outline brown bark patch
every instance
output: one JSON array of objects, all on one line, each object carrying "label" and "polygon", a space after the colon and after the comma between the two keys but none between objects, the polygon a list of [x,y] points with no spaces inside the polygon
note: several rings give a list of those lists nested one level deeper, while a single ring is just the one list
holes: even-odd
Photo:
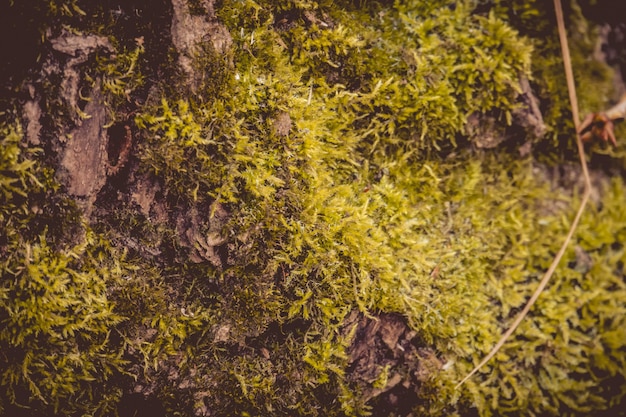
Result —
[{"label": "brown bark patch", "polygon": [[[227,52],[232,44],[232,38],[226,27],[214,20],[215,16],[211,15],[193,15],[191,14],[186,0],[172,0],[173,12],[171,30],[172,42],[179,54],[178,59],[179,65],[187,77],[191,84],[192,91],[197,90],[203,75],[194,68],[194,59],[201,51],[200,45],[206,41],[210,42],[213,50],[218,54],[223,54]],[[205,5],[209,14],[213,9],[211,2],[207,2],[210,4]]]},{"label": "brown bark patch", "polygon": [[[368,317],[355,311],[350,315],[345,325],[346,332],[356,327],[355,335],[348,350],[349,362],[348,373],[351,380],[361,391],[363,400],[371,406],[375,416],[378,412],[391,413],[395,415],[408,415],[419,400],[419,393],[423,382],[442,367],[442,363],[434,351],[423,343],[416,332],[409,327],[405,317],[392,313],[383,313],[375,317]],[[386,378],[381,378],[382,372],[386,372]]]},{"label": "brown bark patch", "polygon": [[84,112],[88,117],[67,135],[67,144],[63,152],[61,163],[62,170],[61,180],[66,186],[69,193],[74,196],[86,199],[88,203],[87,210],[95,200],[97,194],[106,182],[107,157],[106,152],[107,140],[107,133],[104,127],[106,120],[106,109],[97,87],[92,93]]}]

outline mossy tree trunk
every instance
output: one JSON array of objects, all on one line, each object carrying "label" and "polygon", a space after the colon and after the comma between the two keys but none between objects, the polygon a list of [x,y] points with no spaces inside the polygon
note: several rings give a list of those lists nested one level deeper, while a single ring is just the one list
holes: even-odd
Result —
[{"label": "mossy tree trunk", "polygon": [[[612,415],[621,412],[626,381],[626,326],[624,145],[588,144],[594,185],[593,201],[552,285],[518,333],[483,373],[456,392],[454,386],[491,347],[524,303],[564,237],[581,189],[552,9],[538,1],[421,2],[144,0],[116,1],[47,0],[0,5],[2,48],[0,128],[0,260],[3,266],[0,299],[0,415],[341,415]],[[620,97],[626,52],[619,47],[626,25],[612,16],[609,3],[580,1],[565,5],[583,111],[597,113]]]}]

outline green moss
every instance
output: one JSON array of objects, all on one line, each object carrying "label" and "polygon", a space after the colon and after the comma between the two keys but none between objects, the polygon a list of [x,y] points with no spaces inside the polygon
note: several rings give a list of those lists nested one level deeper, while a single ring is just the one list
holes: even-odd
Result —
[{"label": "green moss", "polygon": [[47,246],[43,235],[41,242],[36,245],[23,244],[19,247],[11,247],[15,255],[9,264],[3,265],[5,269],[3,292],[2,322],[4,330],[0,338],[5,356],[2,375],[3,384],[7,387],[6,398],[10,404],[33,404],[44,405],[57,412],[67,413],[79,410],[103,412],[111,406],[110,400],[116,397],[115,390],[108,393],[97,384],[105,382],[113,375],[119,374],[127,364],[113,348],[109,340],[111,328],[119,324],[123,318],[114,313],[113,306],[106,298],[107,287],[106,276],[111,273],[109,265],[94,270],[92,265],[85,265],[84,269],[73,264],[75,258],[85,258],[84,246],[65,253],[56,253]]},{"label": "green moss", "polygon": [[[448,369],[432,375],[421,387],[421,414],[447,409],[461,397],[457,412],[472,404],[483,414],[570,410],[574,413],[608,406],[600,384],[574,382],[554,387],[555,375],[569,375],[573,382],[609,371],[620,384],[620,347],[604,362],[589,361],[587,329],[577,329],[573,318],[584,304],[573,292],[552,296],[563,304],[551,302],[549,291],[530,320],[483,377],[469,384],[467,393],[455,393],[452,387],[471,366],[464,357],[479,357],[495,343],[511,314],[522,307],[536,280],[548,266],[568,225],[564,218],[572,215],[570,194],[551,190],[548,183],[537,179],[533,161],[518,161],[506,155],[464,155],[441,161],[437,152],[451,153],[470,113],[498,113],[505,126],[515,105],[519,77],[529,73],[531,46],[494,13],[479,13],[469,4],[427,6],[398,4],[374,14],[349,12],[326,5],[285,3],[273,9],[262,3],[225,3],[219,14],[233,32],[234,79],[215,98],[197,106],[184,99],[173,105],[165,98],[159,107],[138,117],[138,124],[150,131],[141,157],[145,168],[164,180],[167,188],[192,204],[220,202],[227,205],[231,220],[224,230],[232,262],[222,273],[226,280],[220,289],[221,321],[232,325],[232,341],[256,337],[271,323],[307,322],[306,329],[296,344],[283,344],[287,352],[267,359],[247,355],[232,374],[219,377],[237,393],[225,402],[228,412],[283,412],[304,403],[326,415],[361,415],[368,411],[346,378],[346,347],[352,340],[341,331],[344,318],[354,309],[369,313],[401,312],[425,342],[435,347]],[[302,376],[288,387],[277,384],[270,369],[288,369]],[[581,273],[565,267],[556,277],[582,283]],[[275,126],[279,117],[290,122],[281,134]],[[535,378],[537,363],[545,365],[546,376]],[[546,336],[556,333],[568,336],[546,344]],[[570,325],[555,324],[569,310]],[[324,405],[330,396],[336,405],[331,411]],[[218,354],[227,364],[235,360],[231,355]],[[207,374],[224,372],[205,364]],[[613,320],[608,335],[620,328]],[[608,314],[615,319],[620,313],[613,309]],[[510,358],[520,349],[517,362]],[[572,251],[565,262],[574,262]]]},{"label": "green moss", "polygon": [[[541,104],[542,114],[549,130],[545,142],[538,145],[542,153],[537,155],[541,158],[553,157],[554,148],[558,148],[558,154],[574,155],[576,151],[574,141],[568,139],[573,135],[573,125],[567,88],[564,78],[564,67],[555,21],[554,8],[536,1],[495,2],[496,14],[504,17],[518,30],[528,36],[536,52],[533,56],[532,70],[533,76],[531,82]],[[587,114],[606,110],[612,101],[619,99],[613,85],[613,69],[592,57],[597,47],[599,28],[594,22],[585,19],[579,5],[585,1],[563,5],[565,16],[581,117]],[[555,130],[557,126],[562,127],[560,131]]]},{"label": "green moss", "polygon": [[144,77],[140,70],[139,60],[144,52],[144,42],[143,38],[137,38],[134,47],[128,49],[118,46],[119,50],[115,53],[107,56],[97,55],[96,58],[95,70],[87,72],[86,80],[92,87],[96,85],[100,88],[105,97],[104,103],[108,108],[111,120],[110,125],[114,123],[117,116],[116,112],[121,109],[131,101],[131,95],[144,84]]},{"label": "green moss", "polygon": [[[69,412],[80,409],[105,412],[116,394],[93,385],[94,381],[104,382],[125,365],[118,352],[111,348],[109,338],[111,327],[120,323],[122,318],[113,312],[114,305],[107,301],[107,278],[114,273],[112,265],[99,262],[95,253],[97,244],[93,235],[89,235],[85,242],[70,248],[56,250],[48,244],[45,222],[40,210],[48,205],[42,200],[50,196],[51,190],[46,190],[49,180],[40,162],[33,157],[37,149],[22,149],[22,133],[19,125],[5,126],[1,129],[2,150],[0,154],[2,197],[0,201],[0,211],[3,227],[0,237],[0,250],[2,262],[2,281],[0,285],[0,345],[4,354],[0,360],[1,378],[6,389],[0,397],[0,409],[10,405],[33,406],[53,412]],[[63,218],[56,218],[57,224],[63,224]]]},{"label": "green moss", "polygon": [[[558,179],[531,158],[522,159],[501,149],[481,153],[472,151],[465,136],[467,118],[472,114],[496,116],[496,123],[506,127],[516,106],[520,77],[531,75],[531,56],[544,61],[533,73],[542,98],[553,97],[546,110],[554,132],[565,131],[563,87],[557,76],[556,38],[537,41],[542,25],[522,38],[507,20],[522,32],[536,19],[550,29],[550,20],[533,5],[462,2],[396,2],[392,5],[293,1],[286,2],[223,1],[217,13],[233,37],[232,53],[221,58],[208,44],[197,56],[195,69],[205,69],[195,97],[184,87],[174,94],[164,86],[162,99],[140,108],[136,116],[138,173],[158,183],[164,196],[156,201],[167,214],[159,225],[125,205],[79,243],[57,250],[46,242],[50,235],[39,229],[28,241],[19,239],[19,231],[31,228],[30,191],[45,188],[33,170],[36,165],[20,147],[21,131],[6,128],[1,164],[3,217],[10,220],[5,247],[17,254],[6,261],[9,279],[3,280],[1,318],[8,331],[0,334],[0,344],[18,343],[26,354],[6,361],[9,389],[32,392],[40,409],[70,410],[74,395],[94,395],[83,412],[111,408],[121,394],[110,382],[133,379],[154,387],[171,411],[212,409],[221,415],[364,415],[383,412],[364,401],[362,387],[353,381],[348,353],[356,328],[346,329],[346,319],[354,310],[370,316],[398,312],[436,356],[435,365],[416,380],[410,370],[383,365],[371,387],[381,389],[393,374],[404,374],[419,398],[415,415],[509,415],[530,414],[583,415],[619,407],[625,385],[623,247],[626,224],[621,208],[625,184],[615,178],[585,215],[576,236],[550,286],[517,333],[489,365],[459,392],[452,388],[493,345],[532,292],[564,238],[578,201],[577,193],[557,187]],[[110,103],[123,108],[127,91],[137,87],[141,78],[132,73],[142,48],[99,61],[106,88],[117,100]],[[179,225],[191,211],[198,214],[192,231],[200,236],[220,234],[211,247],[220,253],[220,262],[190,261]],[[73,373],[51,373],[65,361],[73,360]],[[19,308],[39,315],[13,315]],[[10,395],[1,398],[7,405],[18,400]],[[139,366],[124,369],[126,359]]]},{"label": "green moss", "polygon": [[[41,149],[34,149],[24,152],[19,145],[23,138],[23,133],[20,125],[2,125],[2,135],[0,153],[1,172],[0,183],[2,198],[0,201],[4,206],[9,206],[11,211],[21,211],[18,204],[24,201],[19,201],[18,197],[26,198],[28,194],[27,190],[39,191],[44,186],[38,179],[36,173],[35,162],[27,155],[37,153]],[[8,208],[3,214],[7,215]]]}]

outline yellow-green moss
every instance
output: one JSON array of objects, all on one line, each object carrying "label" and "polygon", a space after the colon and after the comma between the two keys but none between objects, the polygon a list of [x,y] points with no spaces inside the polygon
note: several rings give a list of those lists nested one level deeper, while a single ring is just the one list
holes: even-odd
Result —
[{"label": "yellow-green moss", "polygon": [[[220,415],[366,415],[372,411],[349,376],[347,349],[355,336],[344,328],[346,318],[354,309],[373,316],[382,312],[401,313],[422,342],[435,352],[441,365],[420,380],[415,415],[462,415],[476,409],[481,416],[530,414],[581,415],[619,407],[625,382],[623,244],[626,222],[620,206],[624,196],[624,182],[614,178],[584,216],[576,236],[550,286],[516,334],[487,367],[458,392],[453,387],[492,346],[531,293],[559,247],[577,206],[576,191],[557,187],[558,177],[530,157],[520,158],[505,151],[473,152],[463,135],[470,114],[495,114],[503,127],[510,121],[521,76],[534,75],[542,100],[548,98],[547,120],[554,132],[564,131],[564,100],[557,73],[556,37],[550,36],[545,45],[536,38],[542,29],[526,32],[533,18],[550,29],[549,18],[534,5],[441,1],[356,5],[352,2],[264,1],[222,1],[217,14],[233,36],[232,56],[210,65],[197,97],[163,87],[163,99],[139,109],[135,118],[139,172],[162,186],[162,207],[169,211],[158,226],[129,206],[104,221],[79,244],[55,252],[40,229],[25,243],[17,233],[34,222],[26,196],[41,187],[19,147],[22,132],[5,128],[6,152],[2,153],[2,215],[11,220],[6,246],[19,254],[6,262],[11,280],[3,280],[1,319],[8,331],[0,334],[0,343],[14,343],[9,335],[38,333],[31,322],[13,322],[15,306],[25,302],[31,311],[41,311],[42,324],[56,323],[65,344],[59,344],[53,331],[40,332],[44,342],[22,348],[47,365],[20,374],[25,360],[6,360],[10,389],[26,389],[64,411],[77,393],[97,392],[86,411],[113,405],[122,393],[106,384],[111,375],[155,384],[168,408],[209,409]],[[221,265],[188,262],[174,219],[193,209],[201,213],[199,229],[207,231],[219,205],[229,216],[219,232],[225,254]],[[112,75],[111,92],[118,99],[139,85],[140,77],[132,73],[141,47],[120,59],[106,58],[95,71]],[[51,382],[46,370],[57,365],[58,352],[79,347],[75,372]],[[146,256],[130,246],[127,234],[138,241],[161,238],[168,253]],[[28,286],[38,283],[52,302],[42,305]],[[197,69],[217,56],[209,46],[197,59]],[[158,374],[173,362],[179,379]],[[90,335],[84,346],[78,343],[78,333]],[[506,20],[532,38],[523,38]],[[122,371],[126,361],[141,364]],[[386,374],[371,383],[380,388]],[[95,301],[82,306],[80,296]],[[29,381],[39,381],[39,393]]]},{"label": "yellow-green moss", "polygon": [[107,403],[107,392],[92,385],[93,380],[103,382],[125,364],[109,341],[110,331],[124,319],[113,312],[114,306],[107,299],[108,276],[115,274],[112,263],[98,259],[94,252],[97,238],[91,234],[84,243],[65,249],[59,240],[63,235],[48,239],[46,220],[62,225],[66,220],[60,206],[43,215],[48,208],[47,200],[60,203],[54,196],[48,175],[36,158],[37,149],[23,149],[22,132],[17,123],[0,129],[2,148],[0,152],[0,216],[3,226],[0,235],[1,270],[0,297],[0,344],[3,354],[0,360],[0,377],[5,388],[0,396],[0,409],[16,405],[57,412],[92,411],[116,402]]},{"label": "yellow-green moss", "polygon": [[[558,315],[578,315],[581,297],[563,294],[563,305],[542,300],[533,316],[494,364],[486,383],[471,382],[466,394],[453,392],[452,387],[471,366],[466,356],[478,358],[496,342],[510,315],[522,306],[565,235],[573,201],[568,192],[552,190],[530,160],[518,161],[509,156],[464,154],[442,161],[436,151],[451,152],[469,114],[500,110],[502,124],[507,124],[520,77],[529,73],[530,46],[494,13],[477,14],[470,3],[421,7],[398,3],[393,7],[372,6],[376,13],[351,12],[326,5],[285,3],[274,9],[262,3],[225,3],[219,13],[234,35],[234,66],[231,87],[196,109],[184,100],[173,106],[164,100],[159,108],[138,118],[151,131],[142,159],[150,171],[163,178],[170,189],[190,201],[226,202],[233,217],[226,231],[235,263],[222,274],[259,290],[239,300],[258,306],[269,300],[289,300],[280,311],[260,310],[261,317],[282,321],[305,320],[308,324],[303,340],[304,355],[290,350],[291,366],[304,367],[302,379],[277,391],[265,370],[252,356],[231,382],[244,395],[229,406],[262,414],[275,406],[284,411],[291,406],[280,396],[307,398],[318,408],[321,404],[304,393],[312,387],[336,398],[338,408],[323,413],[366,413],[357,393],[345,388],[346,344],[340,329],[344,318],[354,308],[370,313],[395,311],[404,314],[423,340],[436,347],[448,369],[429,378],[434,396],[423,398],[422,413],[445,409],[460,399],[459,413],[468,405],[477,407],[482,414],[597,409],[606,406],[601,384],[571,382],[558,389],[550,383],[555,374],[570,375],[571,380],[590,378],[598,372],[620,373],[620,346],[609,361],[595,362],[580,352],[589,341],[575,325],[555,327],[577,345],[570,352],[566,341],[545,342]],[[282,113],[288,113],[292,128],[281,136],[272,127]],[[583,276],[565,267],[557,275],[582,283]],[[536,377],[535,365],[543,360],[548,377]],[[238,312],[224,313],[224,321],[240,323]],[[501,360],[520,348],[519,361]],[[284,354],[272,361],[281,367]],[[614,319],[621,314],[614,309],[608,314]],[[574,262],[572,251],[563,263]],[[592,249],[603,251],[609,241]]]},{"label": "yellow-green moss", "polygon": [[[556,31],[554,6],[538,1],[522,1],[504,2],[496,1],[494,7],[496,14],[503,17],[515,28],[526,35],[532,43],[535,50],[532,63],[532,77],[531,82],[541,103],[542,114],[549,130],[544,142],[539,144],[542,153],[537,153],[539,158],[554,159],[554,153],[571,155],[576,152],[573,141],[567,139],[573,134],[573,126],[561,52],[561,48]],[[565,16],[580,110],[582,118],[588,113],[604,111],[618,98],[619,91],[614,91],[613,69],[606,64],[596,60],[595,52],[599,47],[599,26],[585,19],[578,2],[563,3]]]}]

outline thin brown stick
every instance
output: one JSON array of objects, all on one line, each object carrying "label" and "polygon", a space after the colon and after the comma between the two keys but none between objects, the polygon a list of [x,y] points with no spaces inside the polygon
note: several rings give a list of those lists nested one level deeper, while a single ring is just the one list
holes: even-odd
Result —
[{"label": "thin brown stick", "polygon": [[[591,184],[587,166],[583,144],[579,134],[577,134],[576,138],[584,179],[584,191],[579,209],[571,225],[568,233],[560,249],[549,268],[544,275],[535,291],[530,298],[524,308],[518,315],[508,330],[504,333],[500,339],[488,354],[484,358],[462,381],[457,384],[455,388],[458,388],[470,378],[495,355],[514,332],[526,316],[545,288],[561,260],[576,229],[589,198],[591,189]],[[572,68],[561,4],[560,0],[554,0],[557,21],[569,95],[576,132],[579,132],[579,118],[578,105]]]},{"label": "thin brown stick", "polygon": [[[563,58],[569,97],[572,109],[572,115],[575,128],[577,133],[576,140],[585,184],[584,193],[587,194],[591,192],[591,183],[586,160],[584,148],[580,134],[580,122],[578,104],[576,90],[566,32],[564,22],[563,14],[560,0],[554,0],[559,35]],[[584,207],[585,203],[580,205]]]}]

